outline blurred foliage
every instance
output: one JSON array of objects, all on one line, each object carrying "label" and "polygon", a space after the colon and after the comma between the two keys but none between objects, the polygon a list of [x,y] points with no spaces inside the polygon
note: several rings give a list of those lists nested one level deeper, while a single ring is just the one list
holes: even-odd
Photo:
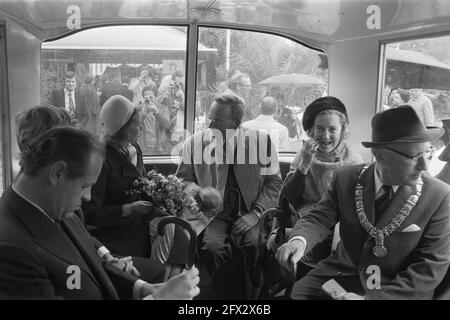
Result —
[{"label": "blurred foliage", "polygon": [[256,115],[259,103],[264,95],[271,95],[275,97],[281,106],[290,106],[294,113],[299,113],[309,103],[323,95],[322,88],[303,88],[292,86],[282,86],[274,85],[258,86],[257,83],[269,77],[289,73],[295,73],[311,75],[317,77],[327,83],[328,77],[327,69],[320,68],[323,64],[318,52],[288,39],[282,37],[264,33],[230,30],[230,53],[229,60],[230,66],[227,73],[226,66],[226,57],[227,29],[213,28],[200,28],[199,39],[202,44],[211,48],[217,48],[216,84],[208,84],[208,90],[200,92],[202,110],[208,111],[213,96],[227,88],[227,81],[237,71],[249,74],[253,86],[250,96],[246,102]]}]

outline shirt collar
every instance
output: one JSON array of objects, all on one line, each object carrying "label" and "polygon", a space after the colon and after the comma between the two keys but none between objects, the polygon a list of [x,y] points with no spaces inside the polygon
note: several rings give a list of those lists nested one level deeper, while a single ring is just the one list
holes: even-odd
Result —
[{"label": "shirt collar", "polygon": [[[69,94],[69,90],[68,92],[67,88],[64,88],[64,92],[66,96]],[[70,92],[73,98],[74,96],[74,90],[70,91]]]},{"label": "shirt collar", "polygon": [[[382,189],[383,183],[380,176],[376,166],[375,165],[374,171],[374,175],[375,193],[375,199],[380,196],[382,195]],[[392,188],[394,193],[398,190],[399,186],[397,185],[393,185]]]},{"label": "shirt collar", "polygon": [[272,115],[267,115],[261,114],[255,118],[255,120],[262,121],[274,121],[274,119]]},{"label": "shirt collar", "polygon": [[52,222],[55,223],[55,220],[50,217],[43,209],[31,200],[17,190],[14,184],[13,183],[12,188],[20,197],[21,197],[32,205],[42,214],[48,219]]}]

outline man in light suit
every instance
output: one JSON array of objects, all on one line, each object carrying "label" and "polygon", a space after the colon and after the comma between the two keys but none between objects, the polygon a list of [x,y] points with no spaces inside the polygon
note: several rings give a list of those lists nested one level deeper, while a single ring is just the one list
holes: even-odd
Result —
[{"label": "man in light suit", "polygon": [[[200,254],[209,274],[218,274],[219,268],[229,261],[241,246],[250,252],[257,246],[258,240],[260,220],[264,211],[276,205],[282,183],[276,151],[268,135],[263,132],[242,128],[240,124],[243,116],[243,108],[242,99],[231,93],[223,93],[214,99],[209,115],[211,122],[208,129],[197,133],[187,139],[183,145],[181,161],[176,174],[191,188],[201,188],[200,193],[209,187],[216,188],[224,199],[222,208],[203,232]],[[217,277],[212,278],[223,281],[228,285],[233,286],[233,282],[227,281],[227,276]],[[237,296],[224,296],[224,298],[242,298]],[[205,200],[209,195],[204,191]],[[243,270],[234,270],[241,274]],[[227,289],[221,289],[223,295]]]},{"label": "man in light suit", "polygon": [[198,294],[198,270],[194,268],[183,273],[162,284],[153,285],[119,269],[113,265],[113,261],[101,261],[98,250],[99,244],[89,234],[78,215],[73,213],[80,208],[82,199],[89,200],[91,187],[99,176],[104,154],[103,147],[88,132],[69,127],[53,128],[34,139],[22,151],[22,172],[13,185],[3,193],[0,203],[0,298],[17,299],[131,299],[190,299]]},{"label": "man in light suit", "polygon": [[360,165],[347,167],[337,172],[335,179],[327,195],[297,222],[290,236],[290,240],[279,248],[276,254],[278,260],[284,267],[289,263],[297,263],[307,251],[331,233],[336,223],[340,221],[340,240],[336,253],[320,262],[318,266],[295,284],[291,295],[292,299],[322,299],[328,297],[320,288],[327,280],[334,279],[347,291],[338,299],[436,299],[436,288],[449,285],[441,282],[447,272],[450,262],[450,187],[426,173],[433,151],[430,142],[440,137],[444,131],[440,128],[427,129],[410,106],[402,106],[375,115],[372,120],[372,142],[363,142],[364,146],[372,149],[376,162],[369,166]]},{"label": "man in light suit", "polygon": [[78,88],[76,88],[76,74],[72,71],[67,71],[65,74],[64,88],[60,88],[53,91],[51,94],[49,103],[54,106],[66,109],[70,116],[73,124],[80,128],[85,128],[88,121],[89,117],[88,111],[82,102],[82,99]]}]

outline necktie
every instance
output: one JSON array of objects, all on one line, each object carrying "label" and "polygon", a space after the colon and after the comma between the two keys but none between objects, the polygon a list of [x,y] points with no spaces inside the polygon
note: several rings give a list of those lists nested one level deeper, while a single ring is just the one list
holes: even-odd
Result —
[{"label": "necktie", "polygon": [[69,105],[68,108],[69,114],[73,119],[75,116],[75,109],[74,102],[72,97],[72,93],[70,91],[68,94]]},{"label": "necktie", "polygon": [[384,192],[381,196],[376,199],[375,204],[375,222],[377,222],[386,210],[388,207],[390,203],[393,196],[393,190],[392,186],[387,185],[383,185],[382,188]]},{"label": "necktie", "polygon": [[172,134],[175,130],[176,129],[177,117],[178,109],[174,107],[171,107],[170,115],[169,126],[168,131],[169,129],[170,134]]}]

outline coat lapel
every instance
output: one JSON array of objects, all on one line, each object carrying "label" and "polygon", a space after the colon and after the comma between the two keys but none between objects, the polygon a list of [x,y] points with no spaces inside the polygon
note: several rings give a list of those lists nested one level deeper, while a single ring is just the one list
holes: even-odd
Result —
[{"label": "coat lapel", "polygon": [[[257,165],[258,161],[258,152],[257,147],[259,147],[257,143],[257,131],[252,132],[248,135],[246,130],[239,128],[239,130],[236,145],[237,143],[236,158],[237,163],[235,166],[235,177],[247,209],[249,211],[252,205],[252,200],[256,198],[255,192],[258,192],[259,185],[252,185],[251,189],[248,186],[250,182],[254,182],[255,180],[252,174],[253,172],[250,162],[255,161],[257,162],[253,165],[260,167]],[[250,146],[250,142],[254,144],[256,155],[249,152]],[[254,134],[254,137],[249,135]],[[250,139],[256,139],[253,141]]]},{"label": "coat lapel", "polygon": [[94,282],[100,287],[97,281],[78,250],[63,231],[60,225],[51,221],[46,217],[35,207],[11,189],[5,190],[5,202],[11,210],[15,216],[19,219],[29,232],[35,242],[52,254],[72,265],[77,265],[91,277]]},{"label": "coat lapel", "polygon": [[363,187],[363,200],[364,210],[366,214],[368,220],[373,224],[375,217],[374,202],[375,194],[374,169],[375,167],[373,163],[363,174],[361,178],[361,184]]},{"label": "coat lapel", "polygon": [[64,108],[65,110],[65,95],[63,87],[62,89],[58,91],[57,101],[59,101],[56,103],[60,104],[57,106]]},{"label": "coat lapel", "polygon": [[[114,160],[111,161],[113,167],[120,167],[122,172],[123,176],[136,177],[144,175],[143,170],[143,165],[141,162],[142,157],[139,155],[140,149],[134,145],[132,145],[136,147],[138,154],[138,162],[136,167],[123,155],[118,152],[115,148],[108,144],[107,149],[108,156],[113,158]],[[139,170],[138,167],[141,167],[142,170]]]},{"label": "coat lapel", "polygon": [[87,111],[85,110],[81,110],[82,100],[82,95],[80,94],[80,90],[77,88],[76,87],[74,91],[75,101],[75,110],[79,113],[83,112],[81,111]]},{"label": "coat lapel", "polygon": [[381,229],[391,222],[392,219],[398,214],[400,209],[405,203],[411,194],[414,194],[416,190],[414,187],[406,186],[401,186],[396,192],[393,197],[389,206],[379,219],[376,225],[376,229]]},{"label": "coat lapel", "polygon": [[78,249],[92,272],[95,276],[95,278],[100,284],[106,298],[115,300],[119,299],[118,295],[113,285],[105,271],[99,258],[96,254],[95,248],[92,242],[91,237],[74,214],[71,214],[64,218],[62,224],[65,231]]},{"label": "coat lapel", "polygon": [[[364,173],[361,178],[361,182],[363,186],[363,193],[364,209],[367,217],[370,222],[374,225],[375,215],[375,210],[374,206],[375,200],[375,190],[374,173],[375,167],[373,163]],[[415,193],[415,188],[407,186],[401,186],[394,195],[389,206],[386,211],[382,214],[375,226],[379,229],[384,227],[386,225],[393,219],[410,195]]]}]

